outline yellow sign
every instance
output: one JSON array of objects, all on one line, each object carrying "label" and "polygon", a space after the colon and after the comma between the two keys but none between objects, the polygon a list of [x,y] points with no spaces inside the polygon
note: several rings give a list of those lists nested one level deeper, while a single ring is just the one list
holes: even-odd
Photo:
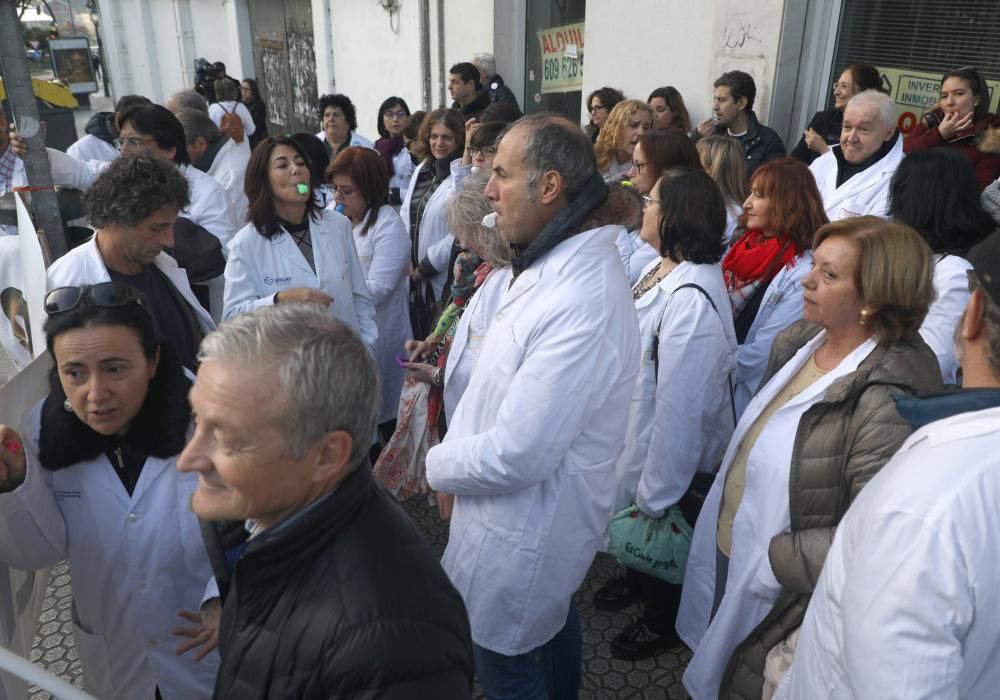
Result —
[{"label": "yellow sign", "polygon": [[541,94],[558,93],[582,90],[584,41],[584,22],[547,29],[537,32],[542,62],[542,77]]},{"label": "yellow sign", "polygon": [[[890,91],[890,95],[900,109],[899,128],[904,134],[910,131],[923,114],[935,108],[940,100],[941,73],[936,73],[898,68],[876,67]],[[986,80],[989,91],[990,112],[996,113],[1000,99],[1000,80]]]}]

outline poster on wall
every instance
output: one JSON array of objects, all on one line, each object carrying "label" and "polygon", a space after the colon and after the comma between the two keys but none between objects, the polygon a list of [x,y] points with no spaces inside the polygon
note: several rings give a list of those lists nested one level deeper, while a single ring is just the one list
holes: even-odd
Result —
[{"label": "poster on wall", "polygon": [[[899,109],[899,128],[902,133],[908,133],[916,124],[922,115],[936,107],[940,99],[941,79],[942,73],[912,70],[903,68],[876,66],[890,95]],[[987,80],[989,95],[990,113],[996,113],[1000,102],[1000,80]]]},{"label": "poster on wall", "polygon": [[69,86],[71,92],[75,94],[88,94],[96,91],[98,87],[88,37],[70,37],[49,40],[49,47],[54,75],[56,79],[66,82]]},{"label": "poster on wall", "polygon": [[580,22],[542,30],[537,32],[541,54],[542,74],[541,94],[569,92],[582,90],[583,79],[584,23]]}]

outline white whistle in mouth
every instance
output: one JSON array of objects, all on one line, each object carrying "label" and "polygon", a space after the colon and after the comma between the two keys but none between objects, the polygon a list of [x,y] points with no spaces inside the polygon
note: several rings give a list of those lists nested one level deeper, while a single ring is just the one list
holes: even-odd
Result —
[{"label": "white whistle in mouth", "polygon": [[477,174],[480,172],[481,168],[478,166],[471,166],[470,174]]},{"label": "white whistle in mouth", "polygon": [[492,212],[484,217],[481,223],[483,227],[490,229],[496,228],[498,214],[496,212]]}]

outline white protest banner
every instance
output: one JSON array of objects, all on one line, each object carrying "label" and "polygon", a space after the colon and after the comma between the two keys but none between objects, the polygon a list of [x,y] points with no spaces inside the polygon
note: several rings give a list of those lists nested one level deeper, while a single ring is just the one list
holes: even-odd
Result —
[{"label": "white protest banner", "polygon": [[18,232],[24,287],[23,291],[27,305],[32,353],[36,358],[46,349],[43,327],[46,316],[44,308],[44,301],[46,293],[46,268],[41,246],[31,217],[20,196],[15,194],[18,224]]}]

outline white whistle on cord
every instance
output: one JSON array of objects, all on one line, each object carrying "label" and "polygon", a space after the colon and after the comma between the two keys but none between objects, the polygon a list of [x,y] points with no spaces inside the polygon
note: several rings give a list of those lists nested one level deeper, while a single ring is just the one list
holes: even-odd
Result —
[{"label": "white whistle on cord", "polygon": [[489,229],[493,229],[496,228],[498,214],[496,212],[492,212],[484,217],[481,223],[482,226]]}]

